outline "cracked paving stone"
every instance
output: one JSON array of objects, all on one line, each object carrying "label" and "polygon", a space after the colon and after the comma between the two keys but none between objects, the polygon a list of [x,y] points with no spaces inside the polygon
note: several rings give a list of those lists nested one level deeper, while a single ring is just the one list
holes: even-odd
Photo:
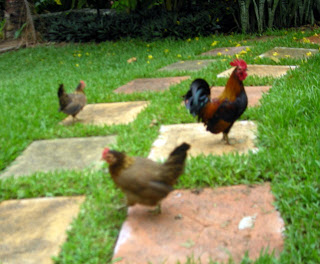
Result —
[{"label": "cracked paving stone", "polygon": [[[148,212],[149,207],[138,205],[128,208],[128,216],[121,229],[114,251],[113,260],[120,264],[142,264],[149,263],[158,264],[162,263],[174,264],[178,261],[185,264],[188,257],[192,257],[196,260],[201,260],[201,263],[208,263],[210,259],[214,261],[227,262],[230,257],[238,264],[248,250],[249,258],[254,259],[259,257],[261,250],[266,250],[271,253],[274,249],[276,257],[283,249],[283,239],[284,223],[279,213],[273,205],[274,200],[269,183],[264,184],[251,186],[241,185],[213,189],[207,188],[199,190],[174,190],[162,203],[162,213],[158,215],[153,215]],[[251,225],[239,225],[251,218]]]}]

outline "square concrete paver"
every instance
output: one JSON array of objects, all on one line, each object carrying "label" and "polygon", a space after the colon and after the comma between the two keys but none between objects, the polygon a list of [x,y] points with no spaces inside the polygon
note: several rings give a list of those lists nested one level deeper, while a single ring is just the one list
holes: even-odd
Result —
[{"label": "square concrete paver", "polygon": [[84,201],[85,197],[80,196],[76,197],[39,198],[34,199],[12,200],[0,202],[0,262],[4,264],[49,264],[54,263],[50,257],[59,255],[60,247],[66,240],[67,236],[66,232],[68,229],[73,218],[77,217],[81,203]]},{"label": "square concrete paver", "polygon": [[[310,42],[314,44],[318,44],[319,46],[320,42],[320,35],[316,35],[312,36],[305,38],[310,41]],[[304,40],[301,41],[304,42]]]},{"label": "square concrete paver", "polygon": [[160,69],[158,70],[161,71],[197,71],[202,69],[215,62],[217,60],[213,60],[207,59],[209,60],[197,60],[181,61],[171,64]]},{"label": "square concrete paver", "polygon": [[[74,121],[81,123],[89,125],[110,125],[127,124],[135,120],[137,116],[149,103],[146,101],[133,101],[131,102],[122,102],[108,103],[90,104],[85,106],[83,110],[77,116],[78,120]],[[73,125],[73,117],[69,116],[61,122],[64,125]]]},{"label": "square concrete paver", "polygon": [[[248,76],[267,77],[272,77],[277,78],[287,74],[288,70],[293,70],[299,66],[283,65],[248,65]],[[229,77],[232,72],[234,69],[234,67],[231,68],[217,75],[218,78]]]},{"label": "square concrete paver", "polygon": [[100,161],[102,149],[107,145],[113,144],[117,141],[115,136],[107,136],[103,137],[72,138],[33,141],[16,160],[6,169],[4,173],[0,175],[0,179],[11,176],[19,176],[28,175],[37,172],[45,172],[65,169],[82,169],[89,166],[94,166]]},{"label": "square concrete paver", "polygon": [[276,47],[262,54],[258,56],[262,58],[264,57],[271,58],[288,58],[299,59],[306,58],[310,57],[310,56],[318,53],[319,51],[316,49],[295,48],[294,48],[280,47]]},{"label": "square concrete paver", "polygon": [[[263,92],[264,93],[267,93],[271,87],[272,86],[245,86],[246,94],[247,92],[248,102],[248,107],[258,106],[260,104],[259,102],[262,97]],[[224,89],[224,86],[215,86],[211,87],[211,98],[213,98],[217,97],[221,94]]]},{"label": "square concrete paver", "polygon": [[161,91],[168,90],[171,85],[179,84],[182,81],[186,80],[190,78],[190,76],[183,76],[179,77],[175,77],[155,78],[143,78],[134,80],[116,89],[114,92],[119,93],[123,93],[128,94],[136,92],[155,91]]},{"label": "square concrete paver", "polygon": [[160,126],[160,134],[153,144],[148,158],[155,160],[163,160],[167,158],[169,154],[175,147],[183,142],[191,143],[191,149],[187,152],[192,156],[196,156],[201,154],[208,155],[210,154],[215,155],[222,155],[222,154],[235,152],[242,153],[246,153],[250,150],[256,151],[257,150],[254,144],[256,129],[257,129],[255,123],[251,121],[236,121],[230,131],[229,135],[230,145],[227,145],[222,139],[222,133],[218,134],[214,134],[207,131],[203,123],[198,123],[166,125]]},{"label": "square concrete paver", "polygon": [[201,56],[209,56],[226,55],[234,55],[240,53],[241,51],[245,51],[247,49],[251,47],[247,46],[240,46],[238,47],[226,47],[216,48],[212,50],[202,53]]},{"label": "square concrete paver", "polygon": [[227,263],[229,258],[233,258],[235,263],[239,263],[247,251],[250,258],[257,259],[262,249],[271,253],[274,249],[276,257],[283,249],[284,242],[283,237],[284,223],[280,215],[273,205],[275,199],[271,192],[269,184],[250,186],[242,185],[212,189],[208,188],[201,190],[174,190],[162,203],[162,215],[152,215],[147,212],[148,207],[137,205],[129,208],[127,220],[123,224],[114,252],[113,261],[120,264],[144,264],[148,263],[159,264],[167,264],[186,263],[188,257],[193,257],[196,262],[207,263],[211,259],[220,263]]}]

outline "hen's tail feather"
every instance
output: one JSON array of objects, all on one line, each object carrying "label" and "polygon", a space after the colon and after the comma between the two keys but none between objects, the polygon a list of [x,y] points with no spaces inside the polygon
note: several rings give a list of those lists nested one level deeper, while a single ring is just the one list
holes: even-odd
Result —
[{"label": "hen's tail feather", "polygon": [[60,84],[58,89],[58,93],[57,93],[59,98],[63,95],[65,94],[64,85],[62,84]]},{"label": "hen's tail feather", "polygon": [[64,85],[62,84],[60,84],[58,90],[57,94],[59,99],[59,104],[60,106],[59,111],[61,111],[67,106],[68,102],[68,96],[64,89]]},{"label": "hen's tail feather", "polygon": [[190,145],[186,143],[182,143],[182,144],[174,149],[170,154],[167,160],[163,165],[163,172],[165,176],[164,179],[167,184],[173,185],[176,181],[179,176],[183,173],[184,169],[185,162],[187,155],[187,150],[189,150],[191,146]]},{"label": "hen's tail feather", "polygon": [[195,116],[199,114],[204,106],[208,103],[210,96],[210,88],[207,82],[203,79],[196,79],[191,83],[190,88],[186,95],[184,96],[185,104],[186,107],[193,116]]}]

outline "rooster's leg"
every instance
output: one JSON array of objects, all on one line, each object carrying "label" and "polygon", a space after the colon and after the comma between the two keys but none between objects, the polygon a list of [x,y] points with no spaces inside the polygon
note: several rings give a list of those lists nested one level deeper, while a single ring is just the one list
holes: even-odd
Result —
[{"label": "rooster's leg", "polygon": [[223,132],[223,140],[227,143],[225,144],[230,145],[229,138],[228,137],[228,133]]},{"label": "rooster's leg", "polygon": [[161,204],[160,203],[156,205],[158,206],[156,208],[152,210],[148,210],[148,212],[153,214],[156,215],[161,214]]}]

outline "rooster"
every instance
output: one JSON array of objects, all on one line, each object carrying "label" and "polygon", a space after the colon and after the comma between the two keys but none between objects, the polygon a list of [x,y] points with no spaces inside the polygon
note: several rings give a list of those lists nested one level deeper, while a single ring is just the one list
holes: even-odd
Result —
[{"label": "rooster", "polygon": [[109,171],[113,180],[118,187],[123,191],[126,196],[127,202],[127,206],[132,206],[136,204],[141,204],[149,206],[158,206],[152,212],[156,214],[161,213],[161,208],[160,201],[166,197],[173,189],[173,186],[176,182],[178,178],[184,171],[185,161],[187,155],[187,151],[190,147],[188,143],[183,143],[171,152],[165,163],[158,163],[146,158],[138,157],[131,157],[122,152],[120,152],[106,148],[103,150],[102,157],[109,165]]},{"label": "rooster", "polygon": [[236,59],[229,64],[235,67],[228,80],[224,90],[219,97],[210,99],[210,88],[207,82],[202,79],[197,79],[192,82],[189,90],[184,97],[185,105],[186,107],[193,116],[197,116],[200,121],[204,122],[207,130],[215,134],[222,132],[223,134],[223,140],[228,144],[230,144],[228,134],[235,121],[240,117],[247,107],[248,101],[243,82],[247,76],[247,65],[244,60]]},{"label": "rooster", "polygon": [[74,121],[74,118],[75,120],[77,114],[83,109],[86,104],[87,101],[86,96],[84,92],[84,89],[86,85],[84,81],[80,81],[74,93],[67,94],[62,83],[59,87],[57,95],[58,93],[59,102],[60,106],[59,111],[61,111],[68,115],[72,115]]}]

